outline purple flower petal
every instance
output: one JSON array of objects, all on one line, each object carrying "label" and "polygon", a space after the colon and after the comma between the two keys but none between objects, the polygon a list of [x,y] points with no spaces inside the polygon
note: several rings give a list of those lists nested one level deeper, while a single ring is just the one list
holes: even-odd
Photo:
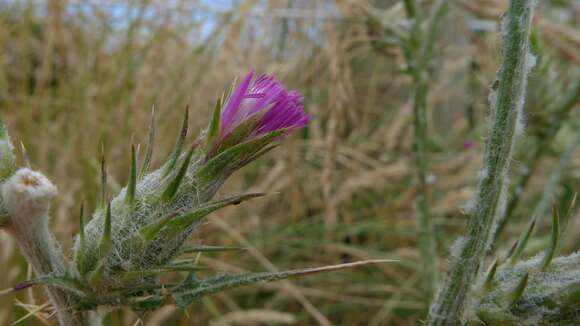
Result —
[{"label": "purple flower petal", "polygon": [[241,83],[236,88],[232,93],[229,98],[226,106],[223,111],[221,115],[221,133],[223,134],[230,131],[233,129],[234,119],[244,98],[245,98],[248,88],[252,79],[254,75],[254,70],[251,70],[245,77]]},{"label": "purple flower petal", "polygon": [[248,135],[248,140],[277,130],[286,129],[284,136],[307,125],[312,118],[304,112],[302,96],[296,90],[288,91],[274,76],[263,74],[259,75],[252,83],[255,74],[253,70],[248,73],[240,84],[231,94],[222,113],[221,119],[220,140],[224,140],[239,126],[255,116],[261,115],[253,129]]}]

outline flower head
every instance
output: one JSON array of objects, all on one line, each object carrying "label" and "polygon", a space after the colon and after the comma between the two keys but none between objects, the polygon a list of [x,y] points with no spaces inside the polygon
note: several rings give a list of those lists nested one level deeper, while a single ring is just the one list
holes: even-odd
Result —
[{"label": "flower head", "polygon": [[46,227],[48,218],[47,215],[50,201],[57,193],[57,189],[50,180],[40,173],[26,168],[21,168],[3,183],[0,190],[5,207],[11,218],[11,229],[18,238],[34,230],[38,230]]},{"label": "flower head", "polygon": [[254,80],[255,71],[250,71],[228,97],[221,115],[221,121],[218,140],[222,141],[237,132],[239,128],[243,128],[244,140],[256,138],[274,131],[285,130],[283,134],[285,136],[298,129],[303,128],[312,118],[304,112],[302,97],[298,91],[289,91],[273,76],[264,74],[260,75]]}]

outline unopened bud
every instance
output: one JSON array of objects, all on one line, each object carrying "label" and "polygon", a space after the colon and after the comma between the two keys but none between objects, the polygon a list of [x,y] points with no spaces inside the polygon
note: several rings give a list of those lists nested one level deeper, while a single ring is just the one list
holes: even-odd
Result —
[{"label": "unopened bud", "polygon": [[19,226],[23,229],[30,228],[40,224],[40,220],[46,219],[50,201],[57,193],[57,188],[43,174],[31,170],[27,168],[22,168],[4,182],[1,191],[4,204],[8,214],[11,218],[11,223]]}]

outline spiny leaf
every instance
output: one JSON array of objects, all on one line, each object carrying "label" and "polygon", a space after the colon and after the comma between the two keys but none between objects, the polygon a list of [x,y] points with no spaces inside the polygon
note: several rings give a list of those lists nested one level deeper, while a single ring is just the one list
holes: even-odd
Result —
[{"label": "spiny leaf", "polygon": [[11,142],[5,125],[0,117],[0,181],[4,180],[13,174],[16,168],[15,159]]},{"label": "spiny leaf", "polygon": [[189,110],[189,106],[186,106],[181,131],[179,135],[173,150],[169,158],[166,166],[165,175],[168,175],[174,168],[181,154],[182,150],[187,134],[188,130]]},{"label": "spiny leaf", "polygon": [[194,261],[190,260],[186,260],[182,261],[175,261],[168,264],[164,266],[163,270],[174,271],[200,271],[207,270],[207,267],[197,265]]},{"label": "spiny leaf", "polygon": [[514,288],[510,294],[509,299],[509,307],[511,307],[515,306],[517,302],[521,299],[526,288],[528,283],[529,273],[526,273],[518,283],[516,287]]},{"label": "spiny leaf", "polygon": [[533,231],[536,224],[536,218],[534,218],[529,224],[525,231],[521,234],[516,246],[511,255],[509,261],[510,265],[514,265],[518,260],[521,256],[524,250]]},{"label": "spiny leaf", "polygon": [[207,270],[207,268],[199,266],[187,265],[176,265],[175,266],[171,265],[164,266],[160,268],[155,268],[146,270],[142,270],[128,271],[122,273],[123,278],[126,280],[130,279],[135,280],[141,279],[148,276],[153,276],[158,275],[164,273],[178,272],[185,271],[200,271]]},{"label": "spiny leaf", "polygon": [[211,203],[201,207],[199,207],[189,212],[174,218],[168,222],[163,230],[164,234],[166,234],[168,238],[171,238],[179,236],[193,224],[197,222],[212,212],[221,208],[234,204],[238,204],[244,201],[254,198],[263,196],[266,194],[258,193],[251,194],[247,194],[235,196]]},{"label": "spiny leaf", "polygon": [[487,273],[484,284],[484,289],[488,291],[492,290],[493,285],[493,281],[495,277],[498,265],[498,259],[496,258],[490,267]]},{"label": "spiny leaf", "polygon": [[[117,275],[118,281],[119,279],[119,284],[129,284],[135,281],[144,279],[145,278],[159,274],[158,273],[158,271],[154,269],[150,269],[146,270],[141,270],[125,271],[121,272]],[[131,288],[131,291],[133,291],[133,288]],[[147,287],[149,287],[148,284]]]},{"label": "spiny leaf", "polygon": [[104,208],[107,204],[107,177],[106,164],[106,160],[104,150],[104,145],[105,144],[101,143],[101,191],[100,206]]},{"label": "spiny leaf", "polygon": [[222,98],[217,98],[216,105],[213,112],[212,119],[209,126],[208,131],[206,145],[206,149],[209,150],[219,135],[220,130],[221,126],[221,118],[222,102]]},{"label": "spiny leaf", "polygon": [[559,212],[555,204],[553,205],[552,224],[552,232],[551,236],[550,245],[547,249],[542,262],[542,271],[545,271],[549,266],[552,260],[555,255],[558,248],[561,234],[560,229],[560,219]]},{"label": "spiny leaf", "polygon": [[517,320],[508,310],[503,310],[495,309],[491,311],[485,310],[481,310],[477,312],[478,321],[480,325],[497,325],[514,326],[518,325]]},{"label": "spiny leaf", "polygon": [[240,247],[220,246],[198,245],[193,245],[191,246],[186,246],[182,249],[182,253],[189,253],[210,252],[215,252],[236,251],[242,251],[247,249]]},{"label": "spiny leaf", "polygon": [[202,184],[207,183],[221,175],[219,174],[227,173],[247,163],[248,159],[257,153],[275,139],[283,134],[287,130],[283,129],[272,132],[258,138],[250,140],[246,142],[238,144],[227,149],[209,160],[197,173],[197,177]]},{"label": "spiny leaf", "polygon": [[145,242],[153,240],[157,235],[162,228],[171,220],[176,217],[176,213],[172,213],[155,221],[152,223],[141,228],[137,234],[138,239],[136,238],[129,240],[135,243],[136,242]]},{"label": "spiny leaf", "polygon": [[88,284],[94,289],[98,289],[102,286],[103,282],[105,279],[105,260],[101,259],[98,264],[96,269],[90,272],[88,276]]},{"label": "spiny leaf", "polygon": [[146,311],[150,311],[155,310],[162,306],[162,305],[166,304],[166,299],[164,295],[158,294],[153,294],[155,295],[150,295],[143,297],[134,298],[130,298],[127,303],[135,312],[139,315]]},{"label": "spiny leaf", "polygon": [[260,157],[274,149],[278,147],[280,145],[276,143],[274,144],[270,144],[266,146],[249,157],[245,160],[244,165],[255,160]]},{"label": "spiny leaf", "polygon": [[166,267],[171,267],[189,265],[196,265],[196,263],[197,259],[187,258],[189,259],[174,260],[169,263],[164,266]]},{"label": "spiny leaf", "polygon": [[148,140],[146,148],[145,155],[141,168],[140,172],[139,179],[143,178],[149,170],[151,163],[153,155],[155,135],[155,108],[153,105],[152,109],[148,135]]},{"label": "spiny leaf", "polygon": [[162,202],[167,203],[171,201],[174,197],[178,190],[187,172],[194,152],[195,146],[192,146],[188,152],[178,172],[168,185],[162,194],[161,197]]},{"label": "spiny leaf", "polygon": [[80,273],[84,275],[86,268],[86,260],[85,262],[86,254],[86,246],[85,233],[84,210],[84,204],[81,204],[80,212],[79,217],[79,249],[77,253],[77,267]]},{"label": "spiny leaf", "polygon": [[182,307],[185,307],[201,296],[251,284],[277,281],[297,276],[304,276],[317,273],[332,271],[372,264],[392,262],[396,260],[369,260],[350,263],[314,268],[298,270],[292,270],[280,272],[251,273],[231,275],[223,275],[214,277],[201,281],[190,277],[179,286],[172,290],[172,296],[176,304]]},{"label": "spiny leaf", "polygon": [[126,204],[132,207],[135,203],[136,190],[137,180],[137,170],[136,153],[135,148],[136,147],[132,146],[131,151],[131,164],[129,180],[127,187],[125,200]]},{"label": "spiny leaf", "polygon": [[147,243],[155,239],[159,233],[166,225],[170,221],[176,217],[176,213],[172,213],[165,216],[156,220],[149,224],[143,227],[130,238],[126,242],[124,246],[131,248],[135,251],[141,251],[145,250]]},{"label": "spiny leaf", "polygon": [[207,270],[207,268],[199,266],[191,266],[181,265],[179,266],[167,266],[167,269],[166,267],[165,271],[170,272],[188,272],[199,271],[203,271]]},{"label": "spiny leaf", "polygon": [[105,217],[105,222],[103,231],[102,236],[99,247],[99,254],[101,259],[107,256],[110,250],[112,245],[111,230],[111,221],[112,217],[111,210],[111,205],[110,202],[107,206]]},{"label": "spiny leaf", "polygon": [[565,186],[564,194],[560,201],[559,209],[561,218],[561,238],[566,230],[566,226],[573,212],[576,202],[577,197],[577,193],[572,191],[572,190],[569,186]]},{"label": "spiny leaf", "polygon": [[81,246],[83,243],[85,238],[85,234],[84,225],[85,225],[84,218],[84,205],[85,204],[81,203],[79,218],[79,235],[81,243]]},{"label": "spiny leaf", "polygon": [[23,161],[26,167],[31,168],[31,162],[26,148],[23,142],[21,141],[20,140],[20,145],[22,156]]},{"label": "spiny leaf", "polygon": [[239,125],[224,138],[220,145],[220,150],[224,150],[232,146],[242,142],[254,131],[261,118],[263,117],[264,113],[260,113],[254,115],[250,117]]},{"label": "spiny leaf", "polygon": [[[94,263],[91,267],[83,268],[80,273],[84,274],[88,273],[88,277],[89,283],[93,288],[98,288],[104,278],[105,270],[105,262],[110,251],[112,246],[111,227],[112,220],[111,203],[109,202],[106,209],[105,216],[104,226],[99,245],[98,250],[98,258],[96,258],[96,262],[92,262],[88,261],[85,263],[89,264]],[[88,268],[93,269],[89,274]],[[96,269],[92,267],[96,265]]]},{"label": "spiny leaf", "polygon": [[512,245],[508,251],[506,258],[507,259],[512,256],[518,244],[518,241],[515,241]]},{"label": "spiny leaf", "polygon": [[222,103],[229,101],[230,98],[238,82],[237,77],[234,81],[226,90],[222,95],[222,99],[221,97]]},{"label": "spiny leaf", "polygon": [[[177,272],[190,272],[207,270],[207,268],[200,266],[188,265],[182,264],[177,265],[168,265],[160,268],[156,268],[141,270],[125,271],[119,274],[119,279],[121,284],[126,283],[130,283],[134,281],[141,280],[145,278],[153,276],[157,276],[161,274]],[[155,288],[160,286],[157,284],[153,284],[147,287],[151,288]]]},{"label": "spiny leaf", "polygon": [[21,283],[17,285],[13,288],[14,291],[18,291],[26,289],[33,286],[42,285],[48,285],[60,288],[81,297],[85,297],[86,293],[83,287],[80,282],[76,279],[68,275],[61,276],[49,275],[44,275]]}]

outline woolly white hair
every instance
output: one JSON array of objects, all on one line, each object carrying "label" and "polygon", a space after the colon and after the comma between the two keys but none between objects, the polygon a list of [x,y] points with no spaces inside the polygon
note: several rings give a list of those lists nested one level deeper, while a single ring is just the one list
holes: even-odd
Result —
[{"label": "woolly white hair", "polygon": [[28,168],[21,168],[16,173],[3,183],[1,191],[5,206],[8,212],[13,218],[13,223],[26,224],[31,227],[36,224],[40,224],[38,218],[46,218],[46,214],[50,201],[57,193],[57,188],[52,182],[41,173],[33,171]]}]

